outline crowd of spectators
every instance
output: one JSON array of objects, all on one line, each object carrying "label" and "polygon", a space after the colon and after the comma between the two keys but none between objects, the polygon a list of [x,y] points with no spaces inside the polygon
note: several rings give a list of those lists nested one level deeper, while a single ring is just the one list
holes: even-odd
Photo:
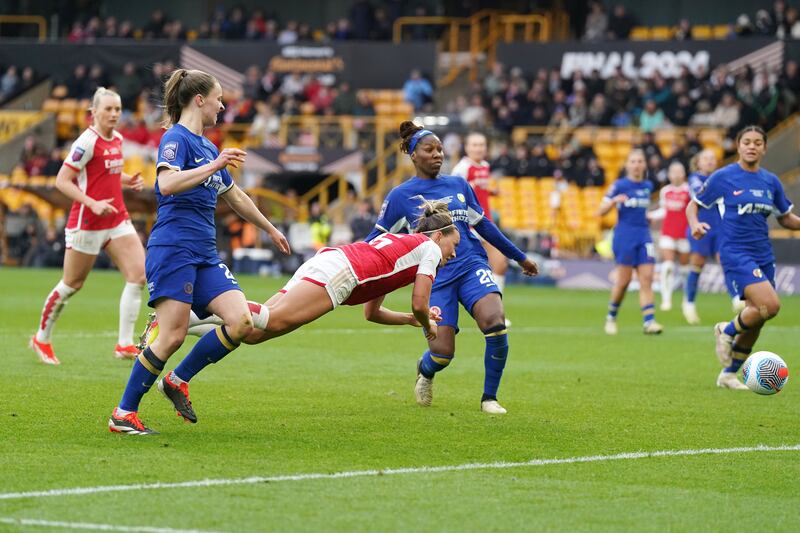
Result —
[{"label": "crowd of spectators", "polygon": [[[744,38],[753,36],[774,37],[781,39],[800,39],[800,12],[797,7],[790,5],[784,0],[774,0],[772,9],[759,9],[752,13],[742,13],[728,25],[727,39]],[[582,38],[587,41],[618,40],[625,40],[630,37],[633,29],[638,25],[638,19],[623,4],[616,4],[608,10],[601,0],[591,0],[582,33]],[[692,40],[692,23],[688,18],[679,20],[672,34],[673,40]]]}]

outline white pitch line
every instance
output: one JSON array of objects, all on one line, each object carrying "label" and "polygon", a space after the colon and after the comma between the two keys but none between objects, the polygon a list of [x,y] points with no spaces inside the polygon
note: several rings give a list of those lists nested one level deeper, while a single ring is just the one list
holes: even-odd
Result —
[{"label": "white pitch line", "polygon": [[563,464],[584,463],[664,457],[675,457],[762,452],[800,451],[800,444],[775,446],[759,445],[751,447],[690,449],[680,450],[665,450],[649,452],[629,452],[611,455],[600,455],[531,460],[522,462],[471,463],[458,465],[429,466],[373,470],[346,471],[333,473],[312,473],[225,479],[209,479],[169,483],[155,483],[84,487],[12,493],[0,493],[0,500],[10,500],[51,497],[84,495],[102,493],[162,489],[207,487],[315,480],[414,474],[421,474],[464,471],[519,468]]},{"label": "white pitch line", "polygon": [[191,529],[192,530],[142,526],[124,526],[108,524],[85,523],[79,522],[50,521],[46,520],[22,518],[8,518],[0,517],[0,524],[7,524],[17,526],[27,526],[57,528],[108,531],[126,532],[147,533],[219,533],[211,531]]}]

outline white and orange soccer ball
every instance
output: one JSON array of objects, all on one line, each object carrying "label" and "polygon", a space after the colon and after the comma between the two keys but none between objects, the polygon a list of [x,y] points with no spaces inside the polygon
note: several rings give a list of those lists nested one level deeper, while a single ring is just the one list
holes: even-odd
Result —
[{"label": "white and orange soccer ball", "polygon": [[788,367],[782,358],[774,353],[766,351],[761,351],[751,354],[743,365],[743,376],[745,384],[754,392],[763,395],[771,395],[780,392],[787,382],[789,374]]}]

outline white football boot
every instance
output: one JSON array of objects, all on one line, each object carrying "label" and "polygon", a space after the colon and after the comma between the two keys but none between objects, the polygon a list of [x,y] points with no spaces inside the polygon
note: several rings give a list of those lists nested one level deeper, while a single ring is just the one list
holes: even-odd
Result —
[{"label": "white football boot", "polygon": [[606,318],[604,330],[607,335],[617,335],[618,331],[616,320],[610,318]]},{"label": "white football boot", "polygon": [[727,322],[718,322],[714,328],[714,332],[716,339],[716,354],[720,363],[724,367],[729,367],[732,361],[732,351],[733,337],[725,333],[723,329],[727,326]]},{"label": "white football boot", "polygon": [[737,378],[736,372],[728,372],[723,369],[718,376],[716,381],[716,385],[721,388],[726,388],[734,390],[749,390],[749,388]]},{"label": "white football boot", "polygon": [[507,410],[499,404],[498,400],[487,400],[481,402],[481,411],[485,413],[492,414],[506,414]]},{"label": "white football boot", "polygon": [[432,378],[428,378],[420,373],[420,368],[421,358],[417,364],[417,374],[414,392],[416,401],[420,406],[429,407],[432,403],[433,391]]},{"label": "white football boot", "polygon": [[687,301],[682,301],[682,313],[688,324],[693,325],[697,325],[701,322],[694,303],[691,303]]},{"label": "white football boot", "polygon": [[664,329],[662,325],[658,323],[653,319],[643,326],[643,330],[644,334],[649,335],[657,335],[662,333]]}]

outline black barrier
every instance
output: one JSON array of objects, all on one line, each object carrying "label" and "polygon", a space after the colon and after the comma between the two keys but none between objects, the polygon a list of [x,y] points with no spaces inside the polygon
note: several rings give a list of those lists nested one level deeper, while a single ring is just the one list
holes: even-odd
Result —
[{"label": "black barrier", "polygon": [[335,75],[337,81],[347,81],[355,88],[400,88],[407,79],[412,69],[418,69],[430,79],[434,79],[436,56],[436,42],[411,42],[399,44],[379,42],[348,42],[324,44],[298,44],[283,46],[274,43],[240,42],[236,43],[192,43],[191,48],[230,68],[242,72],[251,65],[267,68],[279,74],[294,72]]},{"label": "black barrier", "polygon": [[121,43],[117,41],[100,41],[91,44],[18,42],[3,41],[0,51],[0,64],[29,66],[60,81],[67,79],[78,64],[90,65],[98,62],[112,73],[120,71],[125,63],[132,62],[142,69],[148,69],[156,62],[171,61],[176,65],[180,64],[181,47],[186,46],[229,68],[242,73],[251,65],[256,65],[263,69],[267,67],[280,74],[295,72],[334,75],[336,80],[349,82],[353,88],[401,88],[412,69],[418,69],[431,80],[435,76],[436,44],[432,42],[413,42],[398,44],[379,42],[354,42],[323,44],[299,44],[284,46],[269,42],[183,43],[163,42]]},{"label": "black barrier", "polygon": [[514,43],[498,45],[497,60],[510,67],[517,66],[530,73],[542,68],[560,70],[563,78],[568,78],[578,69],[587,77],[594,70],[598,70],[602,78],[609,78],[619,67],[626,77],[636,78],[641,77],[650,78],[656,71],[668,79],[677,76],[684,65],[697,75],[703,69],[708,72],[720,64],[730,64],[735,68],[749,63],[756,71],[764,67],[780,70],[783,65],[785,46],[783,42],[770,38],[750,38],[738,40],[667,41],[622,41],[602,42]]},{"label": "black barrier", "polygon": [[149,43],[125,43],[118,41],[107,41],[99,40],[93,44],[53,43],[44,43],[11,41],[5,40],[0,47],[0,64],[32,67],[36,72],[44,73],[57,81],[64,81],[72,74],[75,67],[80,64],[89,65],[97,63],[105,67],[110,75],[122,70],[125,63],[132,62],[140,69],[150,69],[155,62],[171,61],[176,66],[179,62],[180,44],[171,42]]}]

